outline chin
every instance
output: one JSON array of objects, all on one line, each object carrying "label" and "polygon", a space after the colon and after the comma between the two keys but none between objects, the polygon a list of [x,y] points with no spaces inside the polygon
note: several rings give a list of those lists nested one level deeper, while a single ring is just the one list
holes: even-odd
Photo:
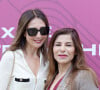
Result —
[{"label": "chin", "polygon": [[37,46],[33,46],[36,48],[39,48],[43,45],[35,45]]},{"label": "chin", "polygon": [[60,61],[62,60],[58,61],[58,63],[63,64],[65,64],[69,62],[65,60]]}]

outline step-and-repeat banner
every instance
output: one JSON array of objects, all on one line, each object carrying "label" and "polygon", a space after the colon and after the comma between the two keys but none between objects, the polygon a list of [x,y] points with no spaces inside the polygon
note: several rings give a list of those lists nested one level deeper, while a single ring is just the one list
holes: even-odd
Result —
[{"label": "step-and-repeat banner", "polygon": [[79,33],[80,37],[81,37],[83,49],[85,53],[87,60],[88,65],[93,68],[96,72],[100,80],[100,9],[100,0],[0,0],[0,59],[2,55],[2,54],[11,43],[14,37],[17,25],[19,18],[24,11],[31,8],[39,8],[43,11],[44,11],[47,16],[49,20],[50,26],[50,33],[49,38],[51,38],[54,31],[60,28],[65,27],[72,27],[76,28]]}]

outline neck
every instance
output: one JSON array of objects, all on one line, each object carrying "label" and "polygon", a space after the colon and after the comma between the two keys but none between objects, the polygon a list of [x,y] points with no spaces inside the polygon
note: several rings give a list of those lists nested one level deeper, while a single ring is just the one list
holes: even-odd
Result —
[{"label": "neck", "polygon": [[65,74],[68,70],[71,65],[71,63],[67,64],[58,64],[58,68],[59,74]]},{"label": "neck", "polygon": [[25,55],[30,56],[37,56],[37,53],[38,49],[36,48],[31,47],[27,46],[26,46],[24,50],[23,50],[25,54]]}]

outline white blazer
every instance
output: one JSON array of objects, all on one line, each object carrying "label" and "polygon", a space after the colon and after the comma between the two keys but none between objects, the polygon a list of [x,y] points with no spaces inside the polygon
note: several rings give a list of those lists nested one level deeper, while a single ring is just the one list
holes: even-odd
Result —
[{"label": "white blazer", "polygon": [[[29,67],[24,57],[24,55],[21,49],[17,49],[19,50],[14,51],[15,55],[15,61],[14,70],[12,76],[12,78],[10,86],[10,90],[44,90],[44,85],[47,77],[48,71],[48,67],[49,63],[47,61],[45,65],[44,65],[43,61],[43,57],[41,53],[40,54],[40,66],[39,71],[37,75],[37,77],[35,77],[35,76]],[[0,90],[6,90],[10,77],[10,75],[12,68],[14,58],[13,51],[7,51],[3,56],[0,63]]]}]

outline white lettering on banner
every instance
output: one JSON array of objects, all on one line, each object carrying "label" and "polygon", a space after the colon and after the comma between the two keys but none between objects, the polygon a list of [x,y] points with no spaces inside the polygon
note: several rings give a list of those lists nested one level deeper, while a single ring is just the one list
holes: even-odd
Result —
[{"label": "white lettering on banner", "polygon": [[51,36],[53,35],[50,35],[52,32],[51,33],[52,26],[49,26],[50,31],[49,31],[49,38],[53,37]]},{"label": "white lettering on banner", "polygon": [[[99,46],[99,51],[98,49],[99,53],[98,53],[96,49],[96,46],[97,48],[96,44],[92,44],[92,47],[91,48],[87,48],[83,47],[83,43],[82,45],[84,53],[85,52],[91,52],[92,56],[96,56],[97,54],[97,52],[100,57],[100,43]],[[8,29],[5,27],[1,27],[1,28],[5,33],[0,37],[2,38],[6,38],[8,35],[10,38],[14,38],[14,36],[11,32],[15,29],[15,27],[11,27]],[[6,49],[6,48],[10,46],[11,45],[0,45],[0,49],[2,50],[2,54]],[[49,38],[53,37],[52,36],[52,32],[53,34],[52,30],[52,26],[49,27],[50,31],[49,34]]]},{"label": "white lettering on banner", "polygon": [[[92,56],[95,56],[96,54],[96,44],[92,44],[92,48],[83,48],[83,52],[84,51],[91,51],[92,52]],[[83,47],[83,45],[81,46]]]},{"label": "white lettering on banner", "polygon": [[[53,36],[49,34],[49,38],[51,38]],[[48,32],[51,33],[51,32],[52,31]]]},{"label": "white lettering on banner", "polygon": [[8,29],[4,27],[0,28],[6,33],[0,37],[2,38],[6,38],[7,36],[7,34],[10,38],[14,38],[14,37],[11,32],[11,31],[15,29],[16,28],[12,27],[9,29]]}]

